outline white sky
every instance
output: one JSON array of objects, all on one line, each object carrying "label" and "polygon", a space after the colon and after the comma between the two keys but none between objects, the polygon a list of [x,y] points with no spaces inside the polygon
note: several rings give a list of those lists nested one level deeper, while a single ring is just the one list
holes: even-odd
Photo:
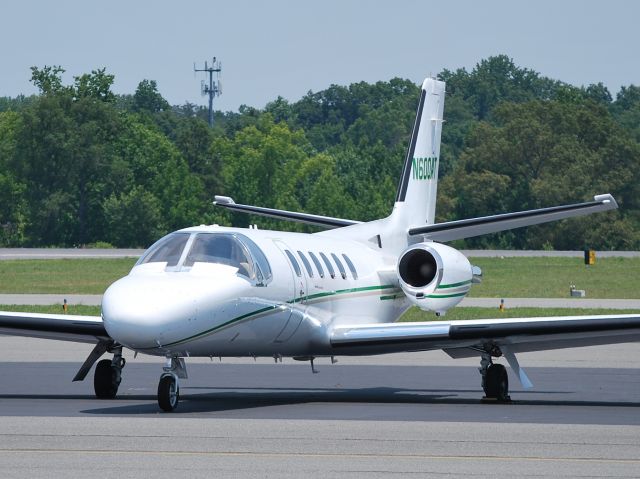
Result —
[{"label": "white sky", "polygon": [[216,109],[235,110],[242,104],[260,107],[280,95],[294,102],[309,90],[318,91],[333,83],[346,85],[352,82],[386,80],[396,76],[420,82],[424,76],[463,66],[470,70],[482,58],[503,53],[512,57],[519,66],[531,68],[547,76],[577,85],[604,82],[615,96],[621,85],[639,84],[640,2],[611,0],[605,1],[451,1],[277,0],[264,1],[230,0],[156,1],[116,0],[98,2],[90,0],[7,0],[0,7],[0,96],[35,93],[30,81],[30,66],[61,65],[67,70],[64,81],[71,82],[73,76],[103,67],[116,76],[114,90],[118,93],[133,93],[139,81],[146,78],[156,80],[161,93],[171,104],[189,102],[206,105],[206,99],[200,96],[201,74],[194,78],[193,61],[200,66],[214,55],[223,61],[223,95],[213,102]]}]

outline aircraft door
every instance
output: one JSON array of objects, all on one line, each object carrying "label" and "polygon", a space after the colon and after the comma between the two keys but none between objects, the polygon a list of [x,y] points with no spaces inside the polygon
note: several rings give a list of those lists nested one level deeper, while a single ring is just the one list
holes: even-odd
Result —
[{"label": "aircraft door", "polygon": [[275,243],[286,258],[287,263],[289,264],[295,287],[294,294],[292,298],[296,303],[305,303],[307,295],[307,281],[306,272],[303,267],[301,260],[296,257],[295,250],[291,248],[285,243],[280,240],[276,240]]},{"label": "aircraft door", "polygon": [[[274,242],[285,258],[290,270],[294,284],[294,288],[293,295],[291,299],[293,304],[297,304],[306,303],[307,291],[307,279],[299,260],[297,260],[292,249],[285,243],[279,240],[275,240]],[[291,338],[298,328],[304,315],[302,311],[294,308],[287,322],[277,336],[275,341],[280,343],[285,342]]]}]

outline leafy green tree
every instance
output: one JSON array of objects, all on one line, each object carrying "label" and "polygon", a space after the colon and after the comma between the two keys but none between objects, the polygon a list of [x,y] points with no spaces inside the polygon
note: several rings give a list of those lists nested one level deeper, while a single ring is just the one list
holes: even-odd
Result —
[{"label": "leafy green tree", "polygon": [[[543,226],[510,232],[508,244],[520,248],[541,248],[546,241],[556,248],[579,249],[588,243],[595,248],[611,244],[616,241],[607,237],[606,223],[613,221],[628,223],[627,227],[634,228],[634,219],[626,212],[638,210],[638,180],[628,180],[640,178],[640,147],[615,122],[604,107],[591,103],[538,102],[519,104],[505,103],[496,108],[494,114],[496,126],[482,123],[475,128],[454,175],[455,190],[458,195],[454,215],[459,218],[554,205],[590,199],[591,194],[609,192],[614,194],[623,208],[621,212],[606,216],[607,220],[577,219],[554,226]],[[495,245],[500,239],[488,237],[469,241],[472,245]],[[617,243],[620,248],[625,245],[625,240],[621,237]],[[597,241],[597,234],[603,237]]]},{"label": "leafy green tree", "polygon": [[[41,93],[32,97],[0,98],[0,205],[0,244],[41,245],[77,245],[107,240],[120,246],[146,245],[167,231],[207,221],[241,226],[255,220],[263,227],[309,231],[309,227],[267,219],[235,215],[209,205],[214,194],[229,194],[241,202],[368,221],[388,215],[391,210],[415,116],[419,85],[397,78],[384,82],[331,86],[292,103],[279,97],[263,109],[241,106],[237,112],[215,112],[215,128],[206,125],[206,108],[190,104],[170,107],[152,80],[142,80],[133,95],[114,95],[111,91],[114,78],[102,68],[74,78],[72,85],[63,84],[61,66],[32,67],[32,80]],[[640,248],[639,142],[640,138],[640,87],[624,86],[614,99],[602,83],[577,88],[516,65],[509,57],[502,55],[481,60],[472,70],[444,71],[438,76],[448,82],[442,143],[437,218],[447,220],[590,199],[592,193],[612,191],[622,207],[619,211],[577,220],[468,240],[460,245],[474,246],[578,248],[584,246],[606,248]]]},{"label": "leafy green tree", "polygon": [[633,85],[627,87],[623,86],[617,95],[616,100],[611,107],[611,111],[620,124],[631,132],[635,139],[640,142],[640,87]]},{"label": "leafy green tree", "polygon": [[27,224],[27,204],[25,196],[26,185],[16,179],[10,167],[11,161],[14,157],[17,143],[17,135],[22,125],[19,114],[10,111],[0,113],[0,206],[0,246],[20,246],[25,240],[25,232]]},{"label": "leafy green tree", "polygon": [[150,113],[157,113],[163,111],[169,110],[169,104],[158,91],[156,81],[144,79],[139,84],[133,96],[133,107],[135,111],[142,111]]},{"label": "leafy green tree", "polygon": [[115,102],[115,95],[110,91],[114,80],[114,75],[106,73],[106,68],[101,69],[94,70],[89,74],[85,74],[74,77],[74,86],[73,90],[77,99],[88,98],[105,102]]},{"label": "leafy green tree", "polygon": [[159,238],[164,232],[162,228],[162,210],[160,202],[153,194],[137,186],[127,192],[117,195],[113,194],[103,202],[105,224],[107,226],[105,239],[117,247],[147,247]]},{"label": "leafy green tree", "polygon": [[112,191],[119,195],[138,186],[153,194],[161,203],[162,220],[158,227],[159,231],[166,232],[170,230],[192,225],[200,221],[204,206],[201,202],[203,195],[201,180],[190,173],[187,164],[176,147],[159,131],[133,117],[128,117],[123,120],[123,128],[121,133],[111,145],[113,156],[119,159],[121,172],[118,179],[118,184],[113,187]]},{"label": "leafy green tree", "polygon": [[[218,162],[223,165],[223,171],[225,188],[223,194],[231,195],[239,202],[278,208],[300,210],[301,206],[295,195],[293,178],[304,161],[310,156],[312,149],[301,130],[292,131],[283,123],[274,123],[270,115],[263,115],[255,126],[249,126],[241,130],[232,138],[219,138],[215,140],[213,150]],[[248,218],[243,214],[233,218],[233,225],[247,225],[252,218]],[[274,227],[280,223],[262,218],[258,222],[265,227]]]},{"label": "leafy green tree", "polygon": [[607,105],[612,102],[612,98],[611,94],[608,89],[603,83],[599,82],[600,83],[589,85],[584,91],[586,98],[591,100],[595,102]]},{"label": "leafy green tree", "polygon": [[63,92],[69,88],[62,85],[62,75],[66,71],[60,66],[45,66],[41,69],[34,66],[31,69],[32,75],[31,80],[43,95],[56,94]]},{"label": "leafy green tree", "polygon": [[471,72],[467,72],[464,68],[454,71],[444,70],[437,76],[447,82],[447,90],[453,95],[461,95],[464,100],[470,104],[476,117],[481,120],[488,118],[493,108],[503,101],[516,102],[523,102],[537,99],[542,100],[553,99],[562,83],[542,76],[532,70],[518,67],[507,55],[499,55],[490,57],[479,62]]}]

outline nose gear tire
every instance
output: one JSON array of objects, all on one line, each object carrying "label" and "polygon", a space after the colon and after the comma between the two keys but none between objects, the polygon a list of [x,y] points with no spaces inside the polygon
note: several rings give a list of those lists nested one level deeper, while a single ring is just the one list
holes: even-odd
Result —
[{"label": "nose gear tire", "polygon": [[179,387],[176,378],[171,375],[165,375],[160,378],[160,381],[158,387],[158,403],[161,409],[166,412],[171,412],[177,408],[179,400]]}]

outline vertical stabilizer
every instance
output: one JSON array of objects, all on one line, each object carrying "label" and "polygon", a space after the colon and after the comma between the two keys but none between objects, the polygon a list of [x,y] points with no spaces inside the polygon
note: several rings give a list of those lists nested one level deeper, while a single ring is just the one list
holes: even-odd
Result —
[{"label": "vertical stabilizer", "polygon": [[445,88],[445,83],[428,77],[423,83],[417,114],[397,194],[391,222],[397,226],[408,227],[434,223],[436,202],[441,132],[442,128]]},{"label": "vertical stabilizer", "polygon": [[383,219],[352,225],[318,233],[322,235],[353,239],[359,241],[366,241],[368,245],[373,245],[398,255],[407,248],[409,238],[408,229],[434,224],[435,218],[438,172],[445,91],[445,83],[428,77],[423,83],[416,118],[399,185],[393,210],[390,216]]}]

